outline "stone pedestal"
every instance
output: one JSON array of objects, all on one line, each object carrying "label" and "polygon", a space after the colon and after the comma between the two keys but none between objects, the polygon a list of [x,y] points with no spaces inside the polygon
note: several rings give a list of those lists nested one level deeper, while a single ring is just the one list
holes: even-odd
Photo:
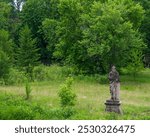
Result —
[{"label": "stone pedestal", "polygon": [[106,100],[106,104],[105,102],[106,107],[105,111],[110,112],[114,112],[119,114],[123,114],[121,108],[120,109],[121,102],[120,101],[110,100]]}]

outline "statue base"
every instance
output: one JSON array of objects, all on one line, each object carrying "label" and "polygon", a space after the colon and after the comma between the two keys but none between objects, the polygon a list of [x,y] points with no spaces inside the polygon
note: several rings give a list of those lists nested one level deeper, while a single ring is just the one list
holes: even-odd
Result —
[{"label": "statue base", "polygon": [[106,100],[105,104],[106,106],[106,107],[105,111],[108,112],[114,112],[119,114],[123,114],[121,108],[120,109],[121,102],[116,100]]}]

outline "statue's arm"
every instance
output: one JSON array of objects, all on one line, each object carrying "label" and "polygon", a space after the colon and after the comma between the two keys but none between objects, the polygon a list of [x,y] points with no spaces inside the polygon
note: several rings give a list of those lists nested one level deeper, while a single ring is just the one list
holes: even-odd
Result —
[{"label": "statue's arm", "polygon": [[116,82],[119,82],[120,81],[119,74],[117,71],[116,76]]},{"label": "statue's arm", "polygon": [[108,79],[111,80],[112,80],[112,76],[111,71],[108,76]]}]

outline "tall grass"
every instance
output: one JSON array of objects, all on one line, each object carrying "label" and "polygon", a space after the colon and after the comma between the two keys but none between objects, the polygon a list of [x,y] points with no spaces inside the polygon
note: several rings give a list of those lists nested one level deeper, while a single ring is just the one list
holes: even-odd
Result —
[{"label": "tall grass", "polygon": [[[150,83],[150,70],[148,69],[138,74],[134,80],[131,75],[128,74],[120,76],[121,80],[121,99],[122,103],[121,107],[124,113],[122,116],[114,113],[105,113],[105,104],[106,99],[110,98],[109,87],[109,82],[106,75],[103,76],[101,75],[86,76],[82,75],[75,76],[70,69],[68,70],[58,66],[54,65],[48,67],[40,66],[42,70],[37,67],[39,70],[36,72],[34,72],[34,82],[29,83],[32,87],[32,98],[29,100],[24,100],[24,84],[19,85],[17,84],[12,86],[6,85],[8,86],[0,86],[0,119],[66,119],[68,113],[74,111],[70,111],[70,107],[68,110],[61,109],[59,99],[58,92],[65,79],[70,75],[74,77],[74,81],[72,85],[72,89],[77,96],[77,101],[74,107],[76,111],[69,119],[132,119],[150,119]],[[37,72],[44,70],[46,72]]]}]

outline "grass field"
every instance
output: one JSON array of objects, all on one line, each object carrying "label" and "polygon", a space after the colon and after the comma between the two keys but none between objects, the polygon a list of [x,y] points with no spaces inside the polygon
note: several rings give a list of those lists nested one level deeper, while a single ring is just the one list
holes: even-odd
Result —
[{"label": "grass field", "polygon": [[[109,89],[109,83],[101,79],[101,76],[94,77],[90,76],[74,76],[73,89],[77,96],[77,101],[75,107],[75,113],[68,119],[102,119],[100,120],[107,119],[131,119],[129,120],[138,119],[142,120],[145,119],[150,119],[150,69],[146,69],[139,74],[135,78],[130,75],[121,75],[121,100],[122,104],[121,107],[123,111],[123,115],[112,113],[106,113],[104,104],[106,100],[110,98]],[[31,82],[32,91],[30,100],[25,100],[25,88],[24,84],[9,86],[0,86],[0,119],[66,119],[61,116],[61,112],[58,94],[59,89],[61,84],[64,83],[65,77],[61,78],[54,77],[56,78],[50,80],[37,82]],[[18,117],[22,114],[23,116]]]}]

